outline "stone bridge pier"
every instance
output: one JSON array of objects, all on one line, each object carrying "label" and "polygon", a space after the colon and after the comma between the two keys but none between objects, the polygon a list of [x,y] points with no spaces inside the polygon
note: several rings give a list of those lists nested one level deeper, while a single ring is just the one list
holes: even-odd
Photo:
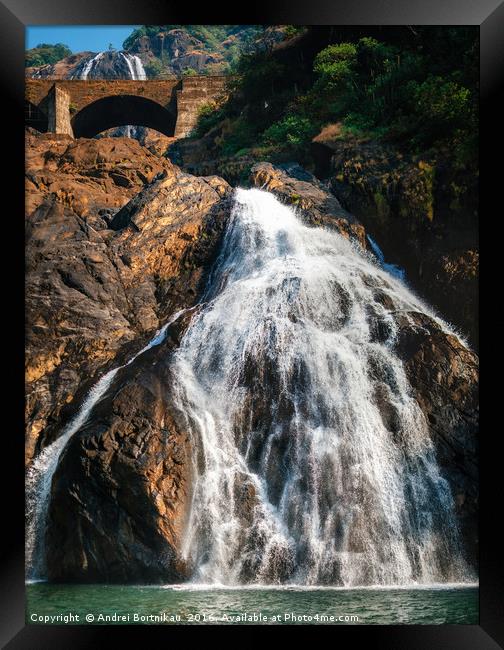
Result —
[{"label": "stone bridge pier", "polygon": [[27,79],[25,103],[26,123],[40,131],[65,134],[75,137],[93,137],[99,133],[113,127],[131,124],[152,128],[168,136],[179,138],[188,136],[196,124],[201,106],[210,101],[218,99],[224,95],[227,76],[195,76],[180,79],[162,80],[63,80],[59,81],[32,79]]}]

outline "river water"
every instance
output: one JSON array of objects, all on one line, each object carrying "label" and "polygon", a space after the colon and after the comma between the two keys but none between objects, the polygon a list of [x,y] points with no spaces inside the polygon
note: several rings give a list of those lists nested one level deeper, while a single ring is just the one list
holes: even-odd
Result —
[{"label": "river water", "polygon": [[[356,589],[291,587],[287,588],[227,588],[196,586],[52,585],[44,583],[28,584],[27,622],[51,623],[51,616],[79,615],[79,620],[66,621],[76,624],[276,624],[284,625],[301,624],[333,624],[338,625],[361,624],[478,624],[478,590],[476,586],[433,586],[426,588],[372,588]],[[93,617],[92,621],[86,620],[86,616]]]}]

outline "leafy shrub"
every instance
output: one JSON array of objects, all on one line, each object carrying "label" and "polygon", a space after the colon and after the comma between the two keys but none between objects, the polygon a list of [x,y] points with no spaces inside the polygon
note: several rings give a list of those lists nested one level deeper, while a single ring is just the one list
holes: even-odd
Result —
[{"label": "leafy shrub", "polygon": [[262,140],[267,145],[281,145],[287,143],[290,145],[298,146],[306,143],[315,135],[318,129],[308,118],[298,115],[288,115],[281,120],[273,124],[263,133]]},{"label": "leafy shrub", "polygon": [[348,43],[342,43],[337,45],[330,45],[316,55],[314,66],[314,71],[319,75],[325,77],[326,82],[340,83],[345,81],[352,76],[356,64],[357,50],[356,44]]},{"label": "leafy shrub", "polygon": [[197,124],[191,135],[194,137],[201,137],[207,133],[223,119],[224,114],[221,108],[214,102],[208,102],[200,107],[198,113],[198,119]]},{"label": "leafy shrub", "polygon": [[468,117],[470,108],[470,90],[453,81],[445,80],[438,76],[430,76],[419,85],[411,82],[412,94],[416,103],[416,109],[425,118],[433,122],[446,124],[450,123],[463,124]]}]

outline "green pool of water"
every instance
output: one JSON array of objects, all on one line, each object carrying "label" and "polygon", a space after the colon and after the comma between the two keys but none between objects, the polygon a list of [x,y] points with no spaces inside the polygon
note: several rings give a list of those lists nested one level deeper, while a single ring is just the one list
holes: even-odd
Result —
[{"label": "green pool of water", "polygon": [[182,585],[177,586],[105,585],[60,585],[44,583],[27,584],[27,623],[61,624],[302,624],[478,624],[478,586],[461,585],[412,588],[365,588],[361,589],[284,587],[280,588],[222,588]]}]

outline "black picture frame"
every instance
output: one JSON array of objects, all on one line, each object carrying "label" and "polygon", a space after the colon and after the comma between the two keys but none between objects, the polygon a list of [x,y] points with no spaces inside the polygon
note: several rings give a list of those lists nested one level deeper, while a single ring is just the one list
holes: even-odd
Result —
[{"label": "black picture frame", "polygon": [[[504,2],[497,0],[355,0],[342,1],[320,0],[283,2],[276,0],[255,2],[249,9],[209,4],[202,9],[161,0],[88,0],[84,3],[67,0],[1,0],[0,5],[0,83],[2,104],[7,110],[3,122],[4,156],[8,163],[2,176],[4,197],[12,199],[10,208],[4,200],[2,224],[3,238],[4,320],[8,321],[9,330],[4,339],[4,373],[5,381],[2,447],[4,488],[3,537],[8,543],[1,559],[0,640],[4,648],[57,649],[102,648],[124,636],[129,643],[144,643],[155,635],[164,643],[177,641],[182,633],[188,639],[198,627],[171,627],[150,626],[25,626],[24,541],[24,434],[23,430],[24,280],[23,252],[24,248],[24,43],[26,26],[48,24],[163,24],[167,22],[209,24],[237,23],[375,25],[479,25],[481,42],[481,196],[485,198],[481,210],[490,221],[488,239],[499,245],[498,220],[501,165],[494,165],[490,156],[501,130],[502,91],[504,72]],[[491,361],[495,363],[499,345],[498,332],[494,339],[481,337],[481,356],[483,360],[483,422],[480,455],[481,478],[480,483],[480,625],[412,626],[340,626],[331,633],[334,644],[343,647],[349,643],[368,643],[391,650],[406,648],[410,650],[488,650],[504,647],[504,587],[502,579],[502,545],[498,526],[503,495],[501,457],[496,451],[496,438],[502,437],[497,419],[491,426]],[[211,642],[223,629],[231,639],[245,627],[251,641],[264,628],[249,626],[217,626],[205,628]],[[484,281],[494,288],[499,276],[494,275],[487,260],[499,260],[498,253],[489,252],[482,236]],[[296,634],[312,634],[320,628],[296,628]],[[490,309],[492,326],[503,323]],[[497,392],[493,404],[500,406]]]}]

